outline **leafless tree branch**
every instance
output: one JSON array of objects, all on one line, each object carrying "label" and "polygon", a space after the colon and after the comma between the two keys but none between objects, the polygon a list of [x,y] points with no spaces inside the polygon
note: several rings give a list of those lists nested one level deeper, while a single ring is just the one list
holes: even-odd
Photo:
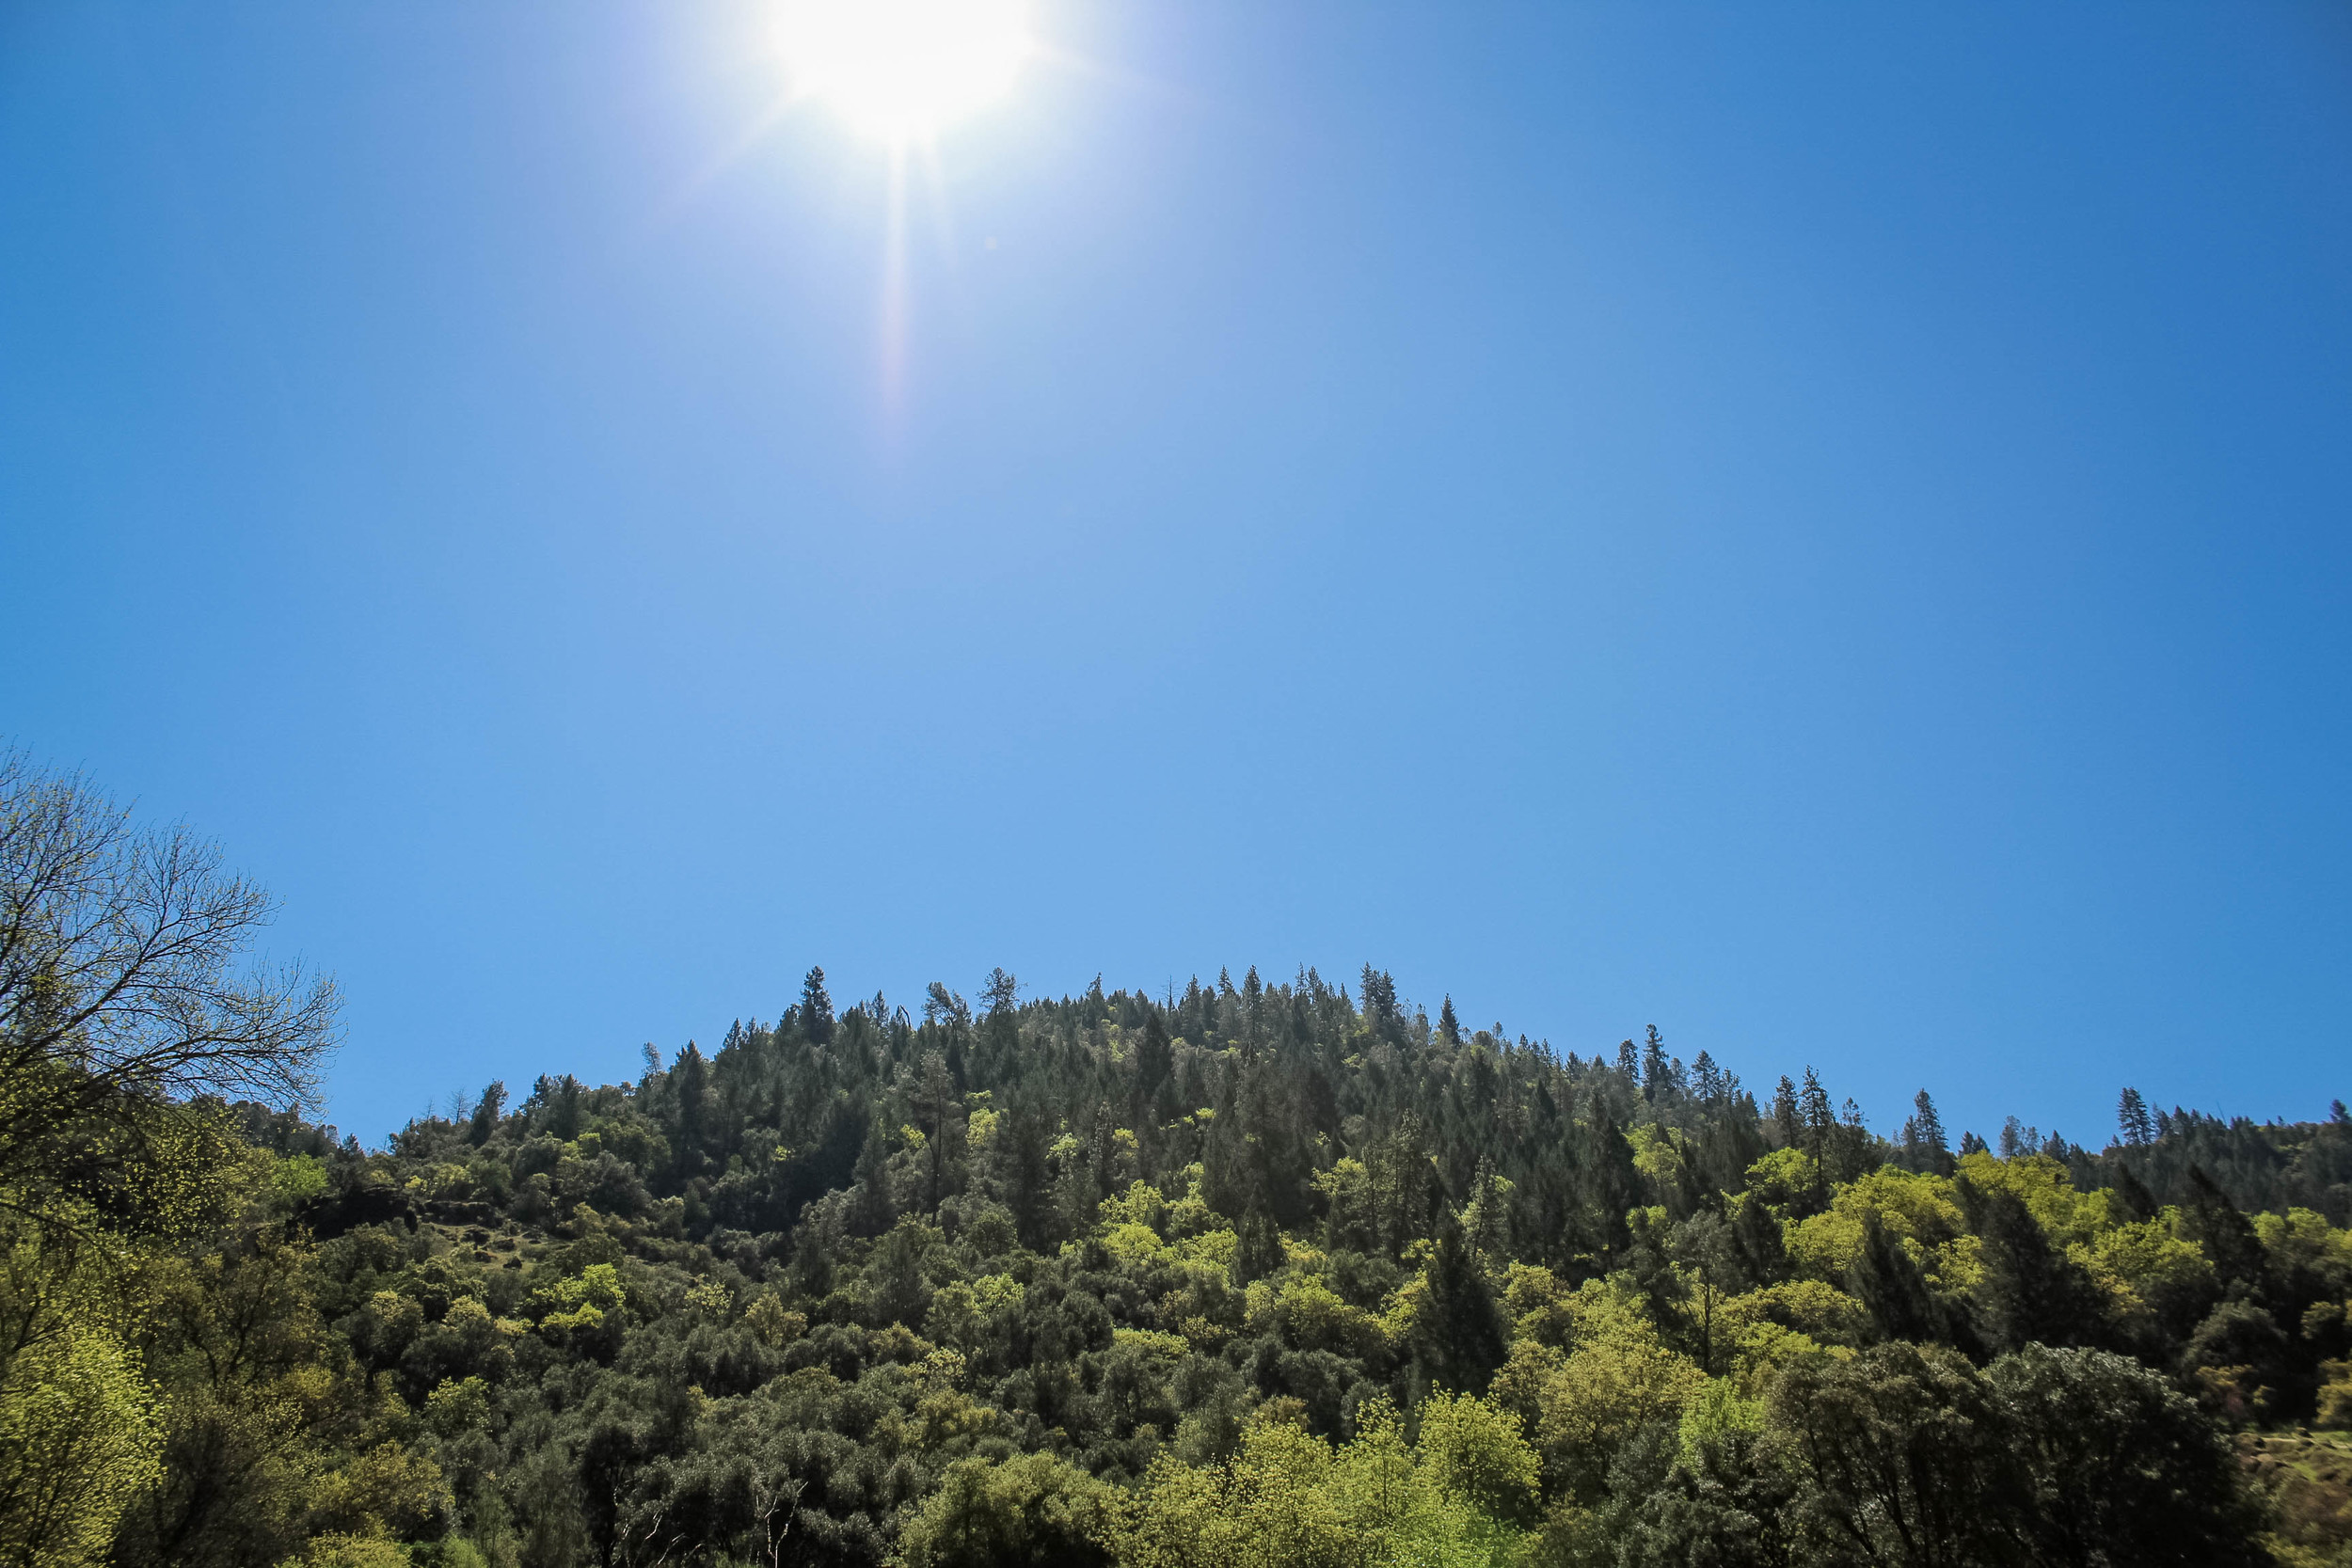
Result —
[{"label": "leafless tree branch", "polygon": [[252,959],[250,946],[276,911],[273,900],[257,885],[223,869],[218,847],[178,825],[145,830],[82,776],[46,771],[17,749],[0,749],[0,1149],[24,1143],[30,1120],[49,1121],[124,1097],[151,1102],[209,1094],[297,1107],[316,1104],[321,1067],[340,1039],[334,981],[294,963],[272,967]]}]

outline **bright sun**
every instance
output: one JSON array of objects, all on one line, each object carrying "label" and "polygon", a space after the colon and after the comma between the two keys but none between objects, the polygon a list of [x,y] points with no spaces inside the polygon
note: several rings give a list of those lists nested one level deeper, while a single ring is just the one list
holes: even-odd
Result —
[{"label": "bright sun", "polygon": [[862,129],[899,143],[918,138],[1004,94],[1030,49],[1025,0],[780,0],[779,39],[797,90],[824,98]]}]

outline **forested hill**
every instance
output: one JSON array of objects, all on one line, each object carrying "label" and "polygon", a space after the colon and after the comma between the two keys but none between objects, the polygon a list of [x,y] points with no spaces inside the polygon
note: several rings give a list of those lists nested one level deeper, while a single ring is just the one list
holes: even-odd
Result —
[{"label": "forested hill", "polygon": [[[1591,1057],[1409,1010],[1371,968],[1348,986],[1225,977],[1159,1001],[1134,990],[1029,1000],[999,971],[974,1005],[935,984],[916,1015],[880,997],[836,1009],[819,970],[774,1022],[739,1022],[715,1050],[647,1051],[638,1081],[594,1086],[560,1074],[413,1122],[376,1151],[259,1101],[147,1102],[183,1142],[151,1167],[188,1217],[157,1227],[120,1208],[105,1279],[136,1286],[90,1333],[124,1353],[97,1362],[72,1428],[85,1546],[12,1561],[552,1568],[658,1563],[1660,1564],[2343,1563],[2352,1560],[2352,1120],[2254,1125],[2121,1100],[2117,1135],[2096,1149],[2018,1126],[1949,1139],[1925,1092],[1890,1134],[1805,1070],[1759,1088],[1647,1033]],[[15,1426],[8,1486],[0,1510],[40,1494],[39,1422]],[[45,1266],[19,1246],[13,1312]]]},{"label": "forested hill", "polygon": [[[1683,1063],[1655,1033],[1588,1058],[1401,1007],[1389,976],[1367,968],[1354,987],[1221,977],[1162,1002],[1130,990],[1025,1002],[1000,971],[974,1006],[934,984],[917,1018],[878,997],[837,1011],[818,971],[775,1022],[740,1022],[710,1053],[691,1044],[624,1085],[542,1077],[517,1104],[494,1085],[470,1110],[414,1122],[374,1154],[288,1117],[247,1112],[248,1135],[272,1150],[322,1358],[384,1403],[356,1445],[393,1435],[436,1481],[386,1528],[518,1564],[693,1561],[1282,1561],[2225,1562],[2328,1546],[2326,1440],[2282,1434],[2352,1420],[2344,1305],[2352,1279],[2352,1122],[2255,1126],[2122,1101],[2118,1138],[2097,1150],[2018,1129],[1950,1144],[1925,1093],[1891,1138],[1805,1072],[1756,1092],[1703,1054]],[[1888,1451],[1932,1465],[1925,1478],[1884,1480]],[[2232,1450],[2237,1428],[2300,1449]],[[210,1441],[174,1460],[196,1470],[219,1462]]]},{"label": "forested hill", "polygon": [[[518,1106],[495,1084],[469,1115],[418,1120],[389,1141],[394,1157],[469,1166],[467,1181],[518,1221],[584,1201],[600,1213],[640,1218],[675,1197],[683,1232],[700,1241],[728,1230],[767,1237],[767,1254],[806,1219],[850,1236],[912,1212],[953,1222],[971,1201],[999,1204],[1015,1218],[1024,1246],[1042,1251],[1089,1232],[1100,1203],[1139,1179],[1158,1188],[1196,1180],[1208,1205],[1247,1230],[1326,1226],[1356,1170],[1385,1172],[1361,1241],[1398,1249],[1497,1182],[1497,1243],[1516,1258],[1566,1270],[1613,1262],[1624,1245],[1620,1216],[1647,1200],[1682,1218],[1715,1194],[1739,1194],[1755,1162],[1778,1148],[1802,1150],[1832,1184],[1886,1166],[1948,1177],[1970,1151],[2047,1155],[2078,1191],[2136,1187],[2154,1205],[2194,1204],[2205,1180],[2248,1212],[2305,1208],[2352,1225],[2352,1147],[2340,1101],[2329,1123],[2287,1125],[2150,1109],[2135,1088],[2122,1091],[2116,1136],[2098,1149],[2009,1120],[1991,1144],[1969,1131],[1949,1139],[1925,1088],[1891,1137],[1872,1131],[1853,1100],[1837,1106],[1810,1068],[1758,1093],[1702,1053],[1686,1065],[1655,1030],[1588,1059],[1494,1029],[1464,1030],[1447,997],[1436,1021],[1400,1006],[1391,978],[1367,965],[1356,995],[1304,970],[1288,985],[1220,976],[1162,1002],[1130,990],[1022,1002],[1013,976],[994,971],[977,1006],[933,982],[918,1020],[879,995],[836,1011],[818,968],[774,1025],[739,1020],[709,1055],[691,1041],[669,1063],[649,1044],[642,1080],[591,1088],[569,1075],[541,1078]],[[557,1145],[596,1172],[589,1189],[562,1163],[532,1160]],[[263,1138],[334,1157],[316,1132],[278,1132]],[[477,1148],[507,1165],[471,1175]]]}]

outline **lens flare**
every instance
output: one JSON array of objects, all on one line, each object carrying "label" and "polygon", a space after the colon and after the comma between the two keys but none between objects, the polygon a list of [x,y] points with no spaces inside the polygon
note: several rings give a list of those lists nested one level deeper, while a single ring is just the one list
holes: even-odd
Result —
[{"label": "lens flare", "polygon": [[1031,48],[1025,0],[782,0],[777,15],[778,40],[797,91],[823,99],[862,130],[898,143],[928,137],[948,122],[995,101],[1009,89]]}]

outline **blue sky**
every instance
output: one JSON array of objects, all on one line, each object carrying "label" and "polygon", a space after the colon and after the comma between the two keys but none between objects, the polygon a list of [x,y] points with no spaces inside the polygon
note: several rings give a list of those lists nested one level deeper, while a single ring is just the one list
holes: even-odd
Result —
[{"label": "blue sky", "polygon": [[1953,1123],[1991,1132],[2007,1112],[2099,1142],[2126,1081],[2163,1103],[2307,1118],[2352,1089],[2352,14],[2340,6],[1522,7],[1041,3],[1048,56],[914,169],[894,287],[888,154],[817,105],[786,112],[756,5],[245,5],[0,8],[0,733],[214,834],[285,902],[272,943],[337,971],[350,1001],[330,1112],[370,1140],[453,1091],[568,1069],[600,1077],[787,1003],[813,960],[845,998],[1011,969],[1038,991],[1379,962],[1408,997],[1590,1054],[1651,1023],[1761,1084],[1810,1062],[1885,1128],[1926,1084]]}]

